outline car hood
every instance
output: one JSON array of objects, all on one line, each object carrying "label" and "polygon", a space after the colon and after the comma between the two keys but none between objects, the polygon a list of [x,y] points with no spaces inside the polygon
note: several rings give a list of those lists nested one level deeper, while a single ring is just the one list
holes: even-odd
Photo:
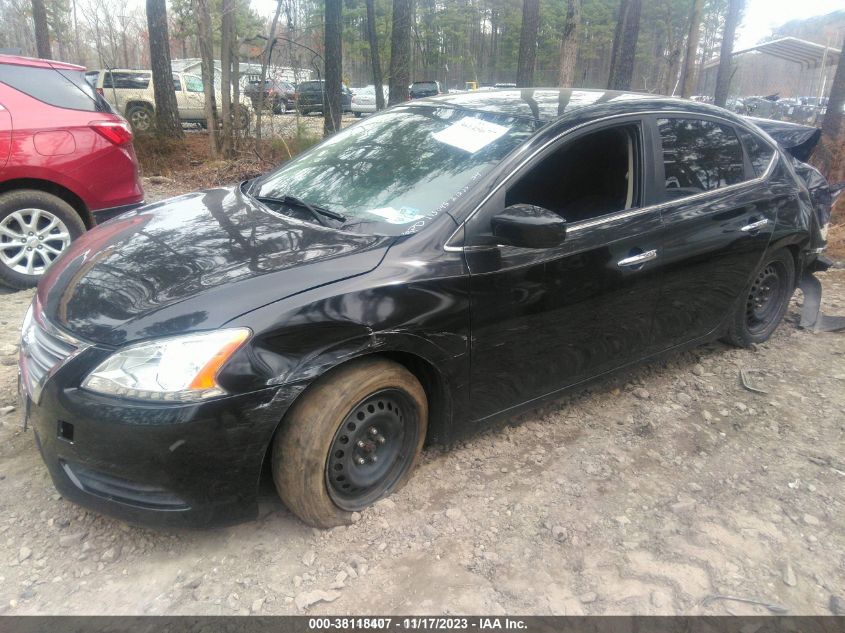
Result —
[{"label": "car hood", "polygon": [[273,213],[233,187],[197,192],[150,205],[107,222],[78,238],[47,272],[38,287],[38,298],[45,317],[74,335],[96,343],[118,345],[141,339],[219,327],[237,316],[267,304],[312,288],[372,271],[379,264],[393,238],[347,233]]}]

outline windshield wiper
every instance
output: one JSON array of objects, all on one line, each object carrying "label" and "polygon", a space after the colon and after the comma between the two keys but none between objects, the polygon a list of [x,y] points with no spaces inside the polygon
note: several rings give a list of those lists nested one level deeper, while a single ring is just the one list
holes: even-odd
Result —
[{"label": "windshield wiper", "polygon": [[305,201],[297,197],[290,195],[286,195],[282,197],[252,196],[261,203],[273,203],[304,208],[309,211],[316,220],[323,226],[330,226],[323,221],[323,216],[331,218],[340,222],[345,222],[346,218],[344,215],[317,205],[312,205]]}]

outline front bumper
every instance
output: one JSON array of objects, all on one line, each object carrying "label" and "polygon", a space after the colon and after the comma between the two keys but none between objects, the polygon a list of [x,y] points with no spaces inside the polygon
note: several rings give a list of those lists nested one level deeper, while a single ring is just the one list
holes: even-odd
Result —
[{"label": "front bumper", "polygon": [[146,404],[104,397],[76,388],[61,388],[61,372],[46,382],[38,404],[29,403],[29,418],[34,430],[38,447],[57,489],[68,499],[99,512],[136,524],[177,527],[206,527],[230,524],[254,518],[258,513],[257,492],[263,461],[273,434],[292,397],[285,398],[285,388],[270,388],[257,392],[187,405]]}]

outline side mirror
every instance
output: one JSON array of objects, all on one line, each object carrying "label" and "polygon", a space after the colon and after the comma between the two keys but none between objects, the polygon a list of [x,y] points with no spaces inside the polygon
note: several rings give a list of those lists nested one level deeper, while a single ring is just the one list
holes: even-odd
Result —
[{"label": "side mirror", "polygon": [[537,206],[526,204],[517,204],[507,207],[492,218],[491,223],[492,234],[498,243],[517,247],[543,249],[558,246],[565,240],[566,222],[561,216],[550,210]]}]

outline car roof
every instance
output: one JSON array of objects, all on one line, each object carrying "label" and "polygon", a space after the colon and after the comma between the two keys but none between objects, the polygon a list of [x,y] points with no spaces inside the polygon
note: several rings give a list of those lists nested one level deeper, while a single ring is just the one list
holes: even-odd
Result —
[{"label": "car roof", "polygon": [[9,64],[33,67],[61,69],[68,70],[84,70],[86,69],[82,66],[59,61],[34,58],[16,55],[0,54],[0,64]]},{"label": "car roof", "polygon": [[[110,72],[115,73],[119,72],[124,73],[150,73],[153,71],[146,69],[140,69],[118,68],[113,68],[109,69],[92,70],[88,72]],[[172,72],[177,72],[176,70]]]},{"label": "car roof", "polygon": [[479,91],[457,92],[412,101],[405,104],[411,106],[441,104],[458,108],[515,116],[548,122],[577,110],[604,105],[610,107],[617,106],[620,112],[645,110],[650,108],[667,109],[680,109],[695,113],[714,115],[729,119],[736,118],[731,112],[715,106],[688,100],[644,93],[586,89],[528,88],[517,89],[508,88]]}]

